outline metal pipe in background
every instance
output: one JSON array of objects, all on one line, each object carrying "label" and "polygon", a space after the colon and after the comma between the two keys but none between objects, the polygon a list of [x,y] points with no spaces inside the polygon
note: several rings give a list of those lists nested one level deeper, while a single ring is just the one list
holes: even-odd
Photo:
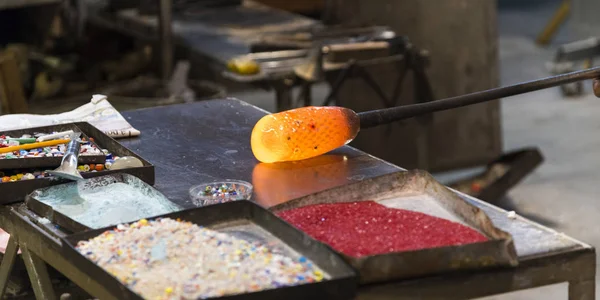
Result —
[{"label": "metal pipe in background", "polygon": [[600,95],[600,67],[595,67],[590,69],[563,74],[504,87],[496,88],[464,95],[445,99],[428,102],[369,111],[359,113],[361,128],[368,128],[381,125],[426,114],[485,102],[553,87],[585,80],[594,79],[594,91],[596,95]]},{"label": "metal pipe in background", "polygon": [[174,52],[172,32],[172,0],[159,0],[159,17],[160,51],[161,77],[164,81],[168,81],[171,76],[171,74],[173,67],[173,58]]}]

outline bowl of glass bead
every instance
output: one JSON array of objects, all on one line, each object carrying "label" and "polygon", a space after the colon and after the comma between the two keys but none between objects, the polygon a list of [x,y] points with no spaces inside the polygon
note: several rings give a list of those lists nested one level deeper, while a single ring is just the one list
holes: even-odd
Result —
[{"label": "bowl of glass bead", "polygon": [[226,202],[242,200],[250,200],[252,195],[253,187],[250,183],[238,180],[227,180],[204,183],[192,187],[189,191],[190,197],[195,205],[202,206],[217,204]]}]

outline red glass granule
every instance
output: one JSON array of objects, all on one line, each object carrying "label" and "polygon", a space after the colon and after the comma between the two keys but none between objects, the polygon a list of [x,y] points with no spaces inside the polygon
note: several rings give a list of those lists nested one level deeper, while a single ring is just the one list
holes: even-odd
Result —
[{"label": "red glass granule", "polygon": [[408,210],[389,208],[373,201],[362,201],[347,203],[323,204],[307,206],[289,210],[278,213],[279,217],[318,240],[349,256],[356,257],[448,246],[467,244],[486,241],[486,237],[473,229],[455,222],[421,213]]}]

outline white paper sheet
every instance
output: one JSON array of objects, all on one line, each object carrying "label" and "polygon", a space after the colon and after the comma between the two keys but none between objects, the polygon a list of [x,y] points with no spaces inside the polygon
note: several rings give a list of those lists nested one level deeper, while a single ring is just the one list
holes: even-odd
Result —
[{"label": "white paper sheet", "polygon": [[75,122],[87,122],[114,138],[121,138],[126,137],[137,136],[141,133],[136,129],[112,106],[104,95],[93,95],[90,102],[71,111],[53,115],[14,114],[0,116],[0,131],[12,130]]}]

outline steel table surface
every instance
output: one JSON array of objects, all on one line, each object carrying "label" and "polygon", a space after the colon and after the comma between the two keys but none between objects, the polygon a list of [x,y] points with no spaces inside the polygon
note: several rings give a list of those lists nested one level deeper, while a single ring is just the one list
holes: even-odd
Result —
[{"label": "steel table surface", "polygon": [[[404,170],[350,147],[343,147],[325,156],[297,163],[286,164],[276,168],[258,163],[250,152],[249,139],[253,124],[267,112],[235,99],[225,99],[124,112],[125,119],[142,132],[141,136],[120,141],[126,146],[154,164],[156,168],[156,188],[173,201],[185,207],[195,207],[187,194],[190,187],[201,182],[226,178],[250,181],[256,187],[252,198],[266,207],[298,197],[355,181]],[[520,263],[519,267],[438,276],[361,287],[359,299],[461,299],[485,296],[562,282],[569,282],[569,299],[595,299],[595,248],[523,218],[510,219],[504,210],[465,195],[460,196],[483,209],[498,227],[511,233],[514,238]],[[47,296],[49,292],[40,282],[46,282],[41,260],[48,263],[94,296],[108,296],[110,291],[103,291],[101,286],[76,266],[69,263],[61,254],[55,232],[41,224],[35,224],[35,218],[29,217],[26,209],[15,205],[0,209],[0,227],[11,233],[24,253],[30,277],[42,296]],[[7,267],[3,262],[0,272],[0,283]]]},{"label": "steel table surface", "polygon": [[[292,107],[292,90],[294,86],[290,82],[295,76],[292,70],[278,74],[274,74],[263,79],[250,81],[238,81],[230,77],[224,78],[222,73],[226,70],[227,62],[233,58],[251,53],[251,46],[263,35],[267,34],[291,32],[315,27],[322,23],[294,13],[272,8],[258,3],[246,3],[242,5],[198,9],[194,12],[174,12],[172,16],[172,26],[174,43],[182,49],[181,53],[186,53],[188,59],[198,67],[193,67],[191,76],[207,79],[228,82],[232,80],[241,84],[255,84],[262,87],[267,87],[275,91],[276,103],[281,111]],[[89,21],[95,25],[121,32],[140,39],[154,41],[158,35],[158,17],[140,14],[139,9],[126,9],[112,13],[96,13],[90,16]],[[197,69],[202,73],[193,73]]]},{"label": "steel table surface", "polygon": [[[177,44],[184,47],[190,51],[192,55],[202,59],[206,59],[210,66],[218,66],[219,72],[223,70],[230,59],[251,52],[250,46],[262,35],[272,33],[281,33],[310,28],[321,23],[312,19],[300,15],[259,4],[246,4],[242,5],[198,9],[194,12],[187,12],[187,16],[179,12],[174,12],[172,26],[173,36]],[[157,40],[158,20],[156,16],[140,14],[138,9],[126,9],[112,13],[98,13],[91,15],[89,21],[97,25],[119,31],[144,40]]]}]

